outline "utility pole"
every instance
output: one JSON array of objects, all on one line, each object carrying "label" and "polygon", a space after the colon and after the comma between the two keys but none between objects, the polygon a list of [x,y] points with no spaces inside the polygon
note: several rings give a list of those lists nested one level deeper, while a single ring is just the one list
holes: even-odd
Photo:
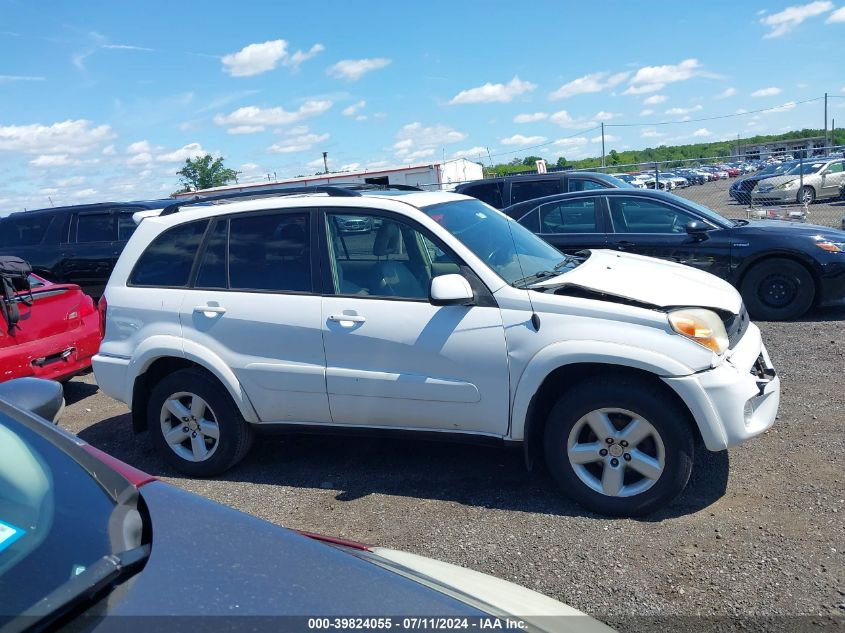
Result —
[{"label": "utility pole", "polygon": [[825,92],[824,97],[824,142],[825,150],[827,150],[829,144],[828,141],[828,129],[827,125],[828,119],[828,94],[829,93]]},{"label": "utility pole", "polygon": [[602,167],[606,167],[605,152],[605,133],[604,131],[605,125],[603,121],[601,123],[601,140],[602,148],[601,163]]},{"label": "utility pole", "polygon": [[324,173],[327,174],[329,173],[327,162],[327,158],[328,152],[324,151],[322,153],[324,164]]}]

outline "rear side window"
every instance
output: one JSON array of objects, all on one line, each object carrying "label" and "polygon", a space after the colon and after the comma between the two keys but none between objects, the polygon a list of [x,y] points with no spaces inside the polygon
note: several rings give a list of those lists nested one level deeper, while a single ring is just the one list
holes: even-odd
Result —
[{"label": "rear side window", "polygon": [[0,247],[32,246],[42,243],[54,214],[42,213],[29,217],[11,217],[0,220]]},{"label": "rear side window", "polygon": [[572,192],[606,188],[608,186],[593,180],[569,177],[568,191]]},{"label": "rear side window", "polygon": [[311,260],[309,212],[279,212],[230,219],[228,264],[230,289],[278,292],[312,292]]},{"label": "rear side window", "polygon": [[561,201],[547,204],[540,207],[541,233],[594,233],[598,232],[596,224],[596,198]]},{"label": "rear side window", "polygon": [[479,200],[499,209],[503,207],[502,191],[503,183],[499,182],[491,182],[472,185],[463,188],[460,193],[474,197]]},{"label": "rear side window", "polygon": [[102,213],[89,213],[79,214],[77,221],[76,240],[77,243],[106,242],[115,240],[116,236],[115,216],[111,211]]},{"label": "rear side window", "polygon": [[121,212],[118,217],[118,241],[127,242],[134,232],[137,226],[132,217],[134,211],[129,212]]},{"label": "rear side window", "polygon": [[511,204],[546,196],[557,194],[562,192],[562,186],[559,178],[552,179],[521,181],[513,181],[511,185]]},{"label": "rear side window", "polygon": [[209,220],[200,220],[176,226],[159,235],[148,247],[139,259],[129,279],[130,286],[181,287],[187,286],[196,253]]}]

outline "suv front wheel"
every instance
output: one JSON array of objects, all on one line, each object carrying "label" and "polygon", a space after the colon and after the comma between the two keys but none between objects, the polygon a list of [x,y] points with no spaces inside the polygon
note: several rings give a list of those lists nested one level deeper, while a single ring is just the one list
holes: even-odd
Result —
[{"label": "suv front wheel", "polygon": [[177,371],[165,377],[153,388],[148,409],[148,427],[153,445],[168,464],[189,475],[204,477],[220,474],[238,463],[248,451],[252,440],[251,428],[242,416],[226,390],[213,377],[199,369],[190,368]]},{"label": "suv front wheel", "polygon": [[553,476],[564,491],[583,506],[597,513],[614,516],[636,516],[649,513],[667,504],[685,488],[691,474],[694,444],[686,413],[677,404],[662,397],[651,382],[634,378],[613,376],[587,379],[561,396],[550,413],[545,428],[544,443],[546,462]]}]

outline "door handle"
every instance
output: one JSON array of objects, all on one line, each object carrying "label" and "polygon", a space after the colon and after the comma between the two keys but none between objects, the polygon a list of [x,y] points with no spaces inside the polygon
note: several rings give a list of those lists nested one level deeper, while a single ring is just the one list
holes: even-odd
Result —
[{"label": "door handle", "polygon": [[342,314],[338,315],[331,315],[327,318],[331,321],[337,322],[342,324],[347,323],[355,324],[356,323],[363,323],[366,321],[366,317],[358,315],[351,315]]},{"label": "door handle", "polygon": [[213,314],[221,315],[226,313],[226,308],[221,306],[202,305],[196,306],[193,308],[194,313]]},{"label": "door handle", "polygon": [[618,249],[623,249],[630,246],[634,246],[633,242],[622,240],[624,241],[618,241],[616,245]]}]

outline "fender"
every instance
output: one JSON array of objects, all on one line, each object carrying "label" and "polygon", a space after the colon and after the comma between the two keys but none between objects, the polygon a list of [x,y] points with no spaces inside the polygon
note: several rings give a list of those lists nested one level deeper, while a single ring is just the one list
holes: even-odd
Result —
[{"label": "fender", "polygon": [[219,357],[200,345],[182,338],[168,335],[147,337],[136,350],[127,369],[125,392],[127,396],[126,402],[132,407],[132,397],[135,380],[149,368],[155,360],[164,357],[179,357],[194,362],[214,375],[227,390],[246,421],[252,423],[260,422],[257,414],[247,395],[234,373]]},{"label": "fender", "polygon": [[643,370],[660,377],[689,375],[696,371],[666,355],[647,349],[614,342],[582,340],[573,340],[550,344],[537,352],[527,364],[516,385],[513,399],[510,440],[521,441],[525,439],[525,429],[530,405],[533,397],[549,374],[560,367],[578,363],[596,363],[626,367]]}]

